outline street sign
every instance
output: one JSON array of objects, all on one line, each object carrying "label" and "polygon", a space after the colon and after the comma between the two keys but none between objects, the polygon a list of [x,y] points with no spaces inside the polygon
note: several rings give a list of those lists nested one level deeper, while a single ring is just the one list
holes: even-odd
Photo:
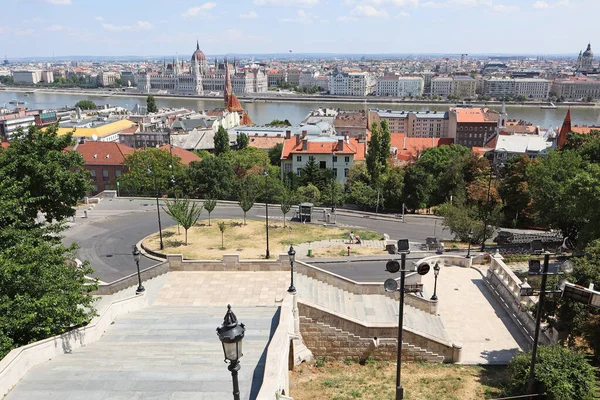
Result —
[{"label": "street sign", "polygon": [[398,261],[394,260],[389,260],[386,264],[386,270],[391,273],[397,273],[400,269],[400,264]]},{"label": "street sign", "polygon": [[391,278],[388,278],[384,283],[384,288],[386,292],[394,292],[398,290],[398,284],[396,280]]},{"label": "street sign", "polygon": [[420,264],[417,269],[417,273],[420,275],[425,275],[429,272],[430,268],[429,264],[426,263]]},{"label": "street sign", "polygon": [[399,253],[411,251],[410,250],[409,240],[407,239],[401,239],[397,241],[397,245],[398,251]]},{"label": "street sign", "polygon": [[563,297],[582,303],[586,304],[590,304],[592,299],[592,295],[594,292],[584,287],[570,283],[566,283],[563,292]]},{"label": "street sign", "polygon": [[408,284],[410,285],[405,285],[405,293],[419,293],[423,291],[423,284]]},{"label": "street sign", "polygon": [[529,266],[528,275],[532,276],[535,275],[541,275],[542,273],[542,268],[540,260],[529,260]]}]

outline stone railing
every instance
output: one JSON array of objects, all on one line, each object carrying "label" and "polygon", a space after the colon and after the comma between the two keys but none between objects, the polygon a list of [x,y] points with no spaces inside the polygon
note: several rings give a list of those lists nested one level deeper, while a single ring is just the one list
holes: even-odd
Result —
[{"label": "stone railing", "polygon": [[[298,302],[301,316],[307,318],[314,320],[349,333],[359,342],[362,339],[372,339],[376,341],[383,339],[392,339],[397,338],[398,330],[397,324],[389,323],[371,323],[358,320],[351,317],[334,314],[322,307],[299,299]],[[434,337],[405,326],[403,329],[403,343],[409,343],[410,345],[425,349],[433,355],[442,356],[445,363],[460,362],[461,352],[461,347],[443,339]],[[318,338],[319,347],[327,347],[328,336]],[[307,345],[310,339],[306,336]]]},{"label": "stone railing", "polygon": [[470,268],[473,262],[473,258],[467,258],[463,256],[449,255],[442,254],[423,258],[413,263],[419,265],[425,263],[429,264],[432,268],[437,262],[443,266],[460,266],[466,268]]},{"label": "stone railing", "polygon": [[286,254],[281,254],[276,258],[272,260],[240,260],[239,254],[228,255],[224,255],[222,260],[184,260],[182,254],[169,255],[167,257],[167,262],[169,266],[169,271],[285,271],[289,271],[289,256]]},{"label": "stone railing", "polygon": [[[97,290],[91,294],[95,295],[110,295],[120,291],[138,285],[138,279],[137,272],[107,284],[99,284]],[[140,275],[143,282],[147,281],[160,275],[167,273],[169,269],[169,265],[167,262],[163,262],[140,271]]]},{"label": "stone railing", "polygon": [[299,332],[294,332],[293,296],[288,294],[284,298],[280,308],[279,323],[271,339],[267,349],[263,379],[263,382],[256,398],[258,400],[269,400],[284,399],[289,393],[290,348],[290,342],[299,336]]},{"label": "stone railing", "polygon": [[24,346],[14,349],[0,361],[0,397],[5,396],[31,368],[47,361],[61,354],[67,354],[80,347],[87,345],[96,341],[101,337],[117,316],[146,307],[148,299],[146,295],[136,295],[118,300],[111,303],[96,317],[86,326]]},{"label": "stone railing", "polygon": [[[320,281],[348,292],[359,295],[369,294],[376,295],[384,295],[394,299],[398,299],[398,293],[386,293],[381,282],[358,282],[330,272],[301,261],[296,261],[294,268],[295,272]],[[410,294],[405,297],[405,304],[434,315],[437,313],[437,301],[432,301],[413,294]],[[405,284],[416,284],[421,282],[421,276],[416,273],[407,273]]]},{"label": "stone railing", "polygon": [[[520,329],[528,341],[532,344],[535,328],[535,316],[529,312],[537,303],[537,297],[527,296],[521,297],[519,293],[522,282],[505,264],[500,254],[496,254],[491,256],[491,264],[487,272],[487,276],[484,280],[494,295],[498,297],[500,302]],[[556,343],[557,337],[557,332],[553,329],[551,333],[541,331],[539,342],[543,344],[551,344]]]}]

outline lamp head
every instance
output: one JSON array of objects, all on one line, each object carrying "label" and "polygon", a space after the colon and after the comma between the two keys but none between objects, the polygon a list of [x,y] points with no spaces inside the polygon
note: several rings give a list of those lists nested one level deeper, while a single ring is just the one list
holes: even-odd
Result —
[{"label": "lamp head", "polygon": [[242,340],[245,334],[245,327],[243,323],[238,323],[237,317],[235,315],[231,310],[231,305],[227,305],[228,310],[225,315],[223,323],[220,327],[217,327],[217,334],[222,344],[224,353],[225,361],[236,362],[243,356],[242,351]]},{"label": "lamp head", "polygon": [[139,262],[141,257],[141,253],[137,246],[136,244],[132,252],[135,262]]},{"label": "lamp head", "polygon": [[295,250],[291,244],[290,247],[288,251],[288,254],[290,263],[293,263],[295,260],[296,251]]},{"label": "lamp head", "polygon": [[439,263],[436,262],[436,263],[433,268],[434,272],[434,275],[437,277],[439,274],[441,267],[440,269]]}]

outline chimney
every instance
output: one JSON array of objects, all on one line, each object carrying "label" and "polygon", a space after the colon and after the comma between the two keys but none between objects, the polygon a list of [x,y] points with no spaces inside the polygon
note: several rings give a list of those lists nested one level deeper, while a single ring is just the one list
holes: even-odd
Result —
[{"label": "chimney", "polygon": [[307,151],[308,140],[306,139],[302,139],[302,149],[303,151]]},{"label": "chimney", "polygon": [[344,140],[342,139],[338,139],[336,150],[337,151],[342,151],[343,149],[343,144]]},{"label": "chimney", "polygon": [[288,139],[292,138],[291,137],[291,130],[286,130],[285,134],[285,138]]},{"label": "chimney", "polygon": [[296,134],[295,137],[296,139],[295,146],[298,146],[301,140],[301,138],[299,134]]},{"label": "chimney", "polygon": [[362,143],[363,141],[363,134],[361,133],[359,134],[358,135],[358,143]]},{"label": "chimney", "polygon": [[306,129],[305,131],[304,129],[302,132],[302,139],[304,139],[306,137],[307,133]]}]

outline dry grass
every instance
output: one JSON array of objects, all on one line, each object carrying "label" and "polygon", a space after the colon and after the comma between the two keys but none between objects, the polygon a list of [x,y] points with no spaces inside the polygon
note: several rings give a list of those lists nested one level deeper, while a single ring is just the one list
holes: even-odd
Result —
[{"label": "dry grass", "polygon": [[[319,258],[334,258],[347,256],[347,244],[342,246],[334,246],[326,248],[313,249],[313,256]],[[351,256],[356,256],[387,255],[388,254],[383,247],[379,248],[375,248],[361,247],[354,245],[351,248]]]},{"label": "dry grass", "polygon": [[[394,363],[368,361],[364,366],[353,362],[332,362],[300,365],[290,374],[290,395],[296,400],[317,400],[321,399],[344,400],[357,399],[376,400],[395,399],[395,379],[396,367]],[[404,398],[410,400],[477,400],[502,396],[502,387],[508,384],[507,368],[499,366],[490,367],[419,363],[402,363],[402,385],[405,391]]]},{"label": "dry grass", "polygon": [[[247,225],[243,225],[243,220],[212,220],[210,227],[205,221],[191,228],[188,232],[188,246],[185,245],[185,237],[183,228],[178,235],[176,226],[163,230],[164,253],[171,254],[183,254],[185,258],[192,259],[217,260],[222,258],[224,254],[239,254],[242,259],[256,259],[265,258],[266,236],[265,223],[261,221],[248,220]],[[351,230],[290,222],[285,223],[287,228],[283,228],[283,222],[278,221],[269,223],[269,240],[271,256],[275,257],[280,253],[287,253],[290,244],[296,244],[336,238],[347,238]],[[145,241],[144,245],[155,251],[159,251],[159,236],[155,234]],[[217,224],[222,221],[226,223],[223,242],[224,248],[221,248],[221,234]],[[360,231],[361,237],[378,237],[379,235],[373,232],[366,232]],[[339,253],[340,248],[335,248],[335,254]]]}]

